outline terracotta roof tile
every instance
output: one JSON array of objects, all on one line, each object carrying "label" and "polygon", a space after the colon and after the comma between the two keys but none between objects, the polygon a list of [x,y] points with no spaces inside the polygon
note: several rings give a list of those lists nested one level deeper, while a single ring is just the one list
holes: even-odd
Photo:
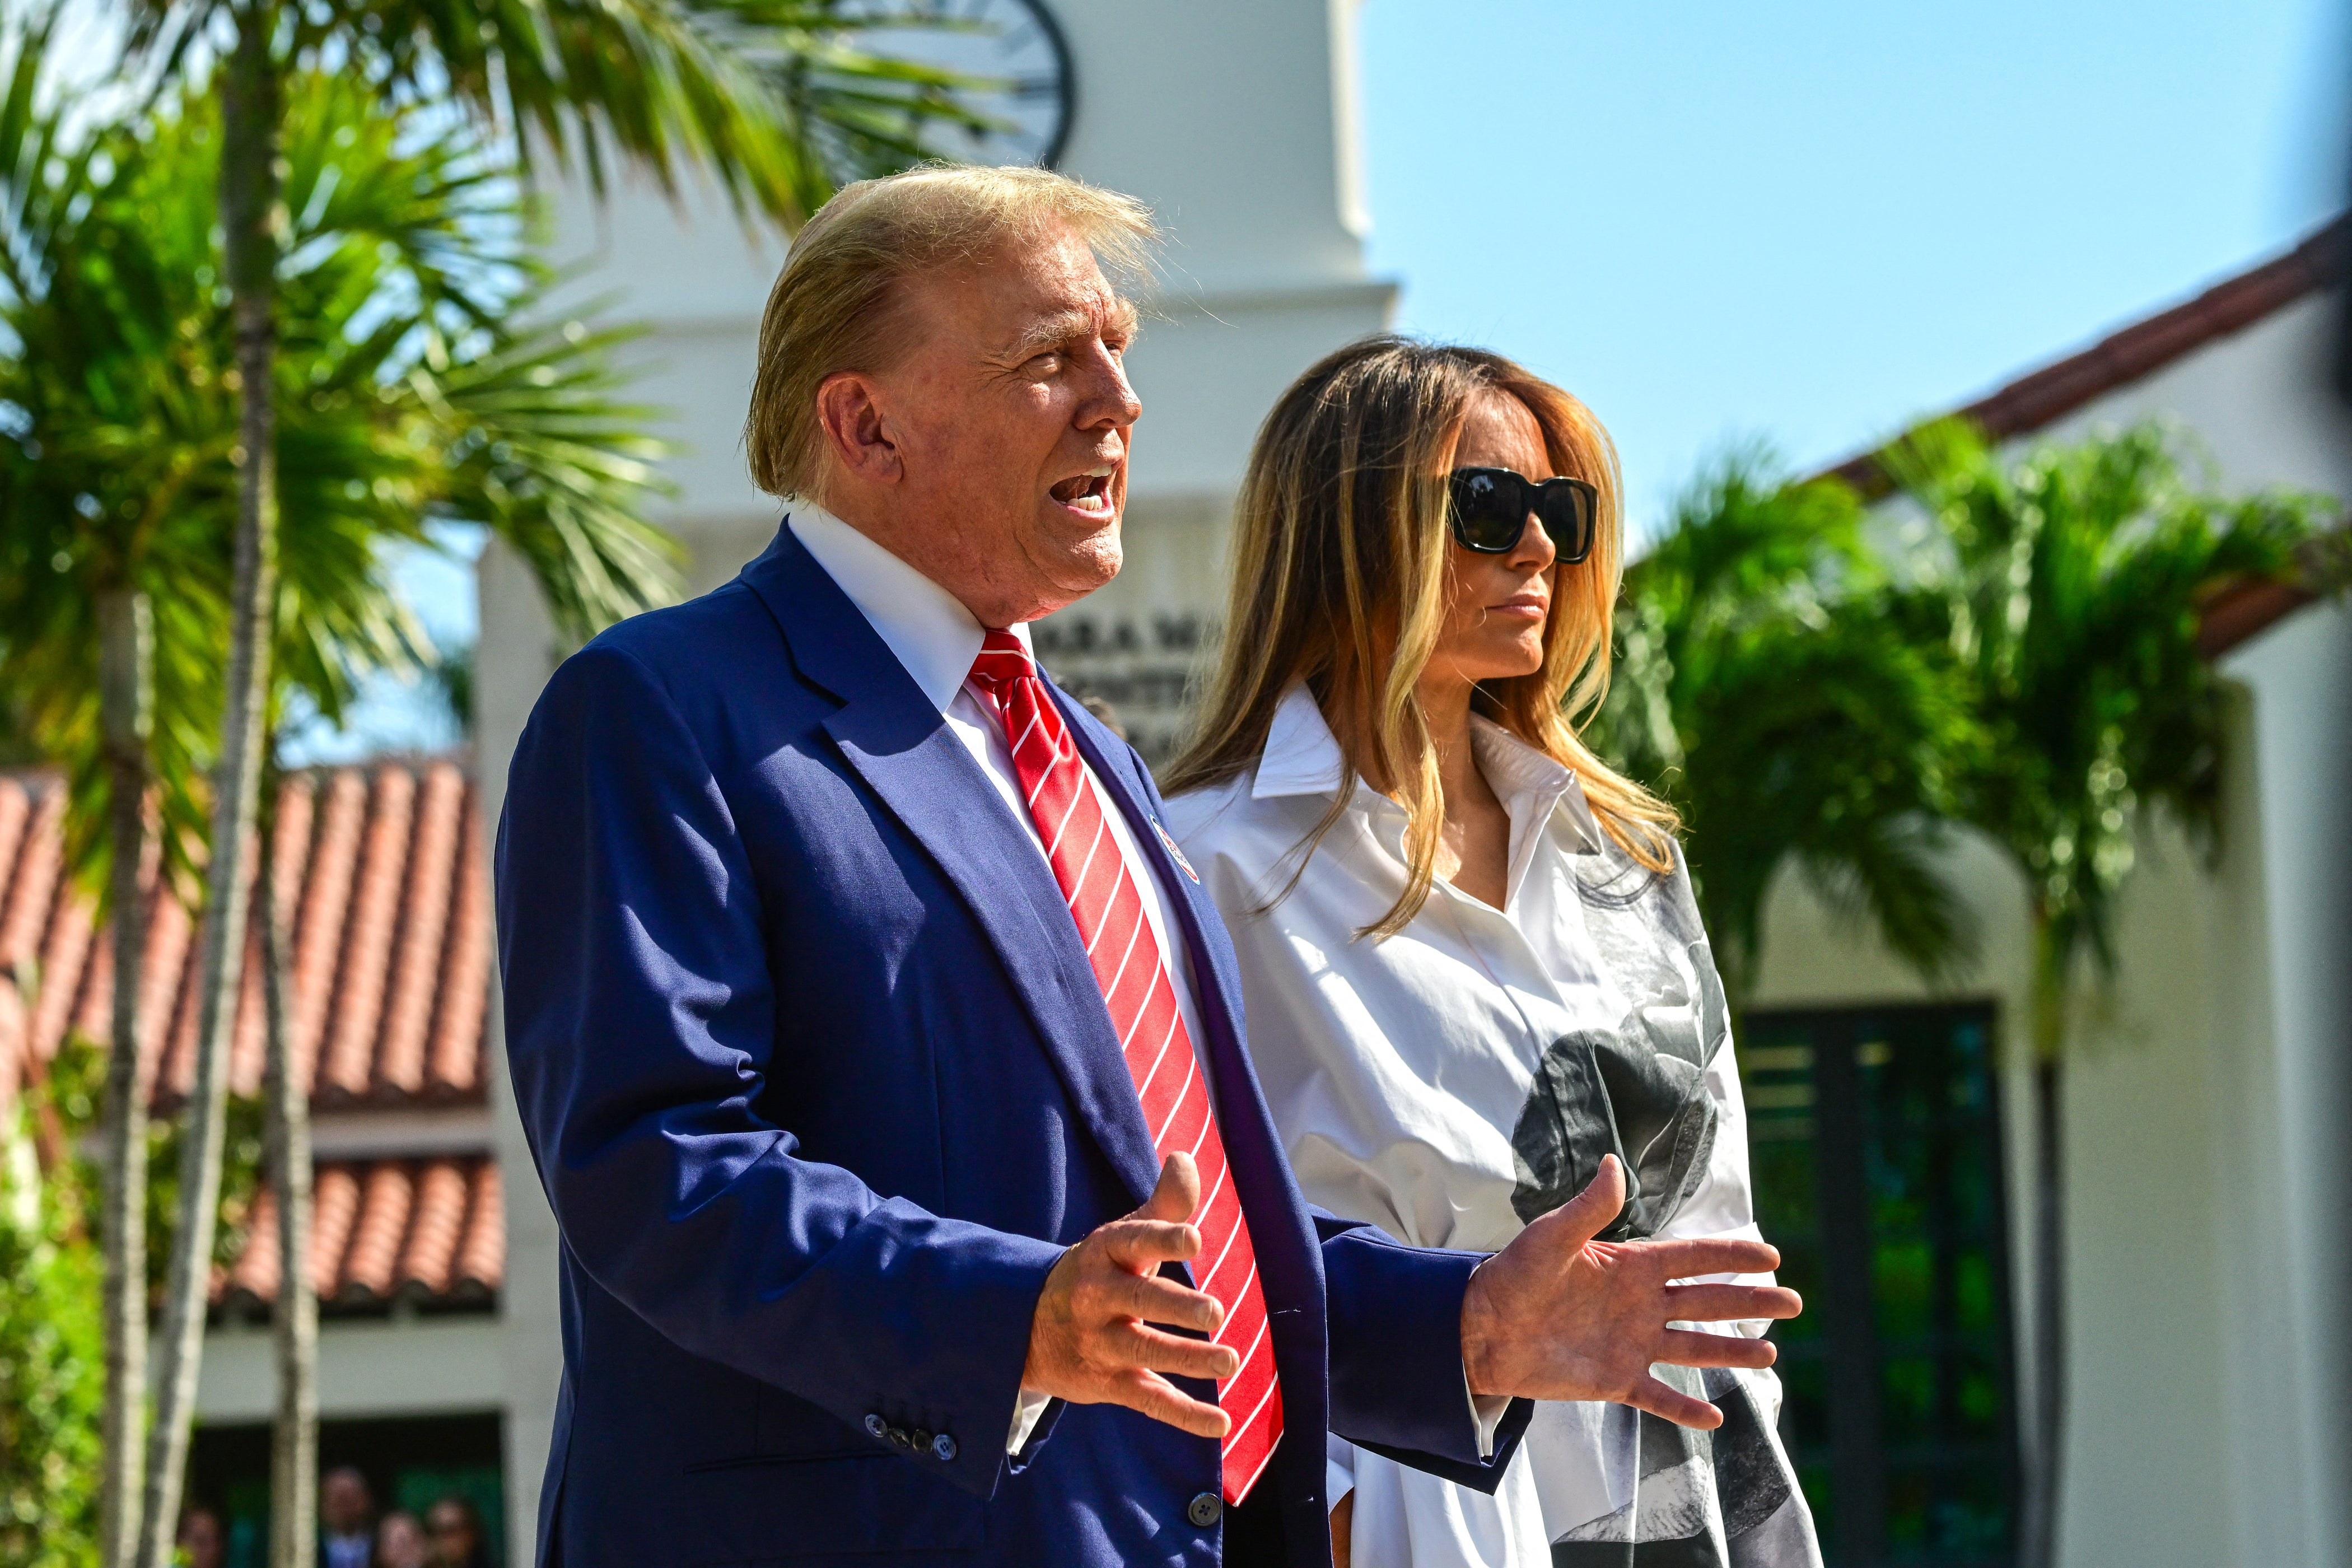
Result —
[{"label": "terracotta roof tile", "polygon": [[[342,1261],[352,1233],[360,1205],[362,1167],[344,1163],[319,1165],[314,1172],[313,1226],[310,1267],[314,1291],[325,1300],[334,1297],[343,1274]],[[273,1247],[266,1233],[257,1229],[247,1231],[247,1248]]]},{"label": "terracotta roof tile", "polygon": [[[295,1069],[320,1104],[424,1104],[478,1099],[484,1088],[480,1047],[492,940],[486,847],[475,787],[457,765],[439,761],[328,770],[290,778],[278,802],[279,907],[291,914],[287,998]],[[0,1009],[0,1110],[11,1102],[26,1064],[50,1060],[70,1031],[105,1046],[112,1001],[111,933],[93,926],[91,900],[60,877],[63,789],[52,774],[0,775],[0,985],[11,994]],[[186,1094],[193,1079],[202,931],[177,898],[153,899],[141,991],[142,1058],[164,1109]],[[232,1038],[230,1076],[237,1093],[258,1093],[265,1062],[258,926],[247,932],[247,977]]]},{"label": "terracotta roof tile", "polygon": [[496,1163],[486,1159],[473,1167],[468,1177],[469,1210],[456,1261],[451,1290],[460,1292],[477,1288],[487,1293],[496,1293],[502,1286],[506,1247],[501,1171]]},{"label": "terracotta roof tile", "polygon": [[369,1167],[362,1180],[359,1209],[334,1294],[339,1301],[353,1304],[389,1298],[415,1205],[415,1184],[412,1173],[403,1164],[386,1161]]},{"label": "terracotta roof tile", "polygon": [[[498,1166],[488,1157],[322,1163],[316,1171],[314,1223],[309,1273],[324,1306],[365,1310],[401,1299],[429,1306],[488,1305],[503,1281],[504,1237]],[[239,1256],[214,1282],[214,1306],[244,1314],[264,1313],[276,1296],[279,1277],[274,1196],[266,1189],[256,1201]]]},{"label": "terracotta roof tile", "polygon": [[291,1052],[312,1066],[314,1098],[339,1091],[346,1098],[365,1092],[366,1062],[356,1056],[340,1062],[320,1053],[342,952],[352,887],[362,834],[367,791],[360,775],[343,771],[332,776],[327,785],[292,946],[289,1033]]},{"label": "terracotta roof tile", "polygon": [[398,921],[401,943],[388,968],[375,1076],[377,1082],[393,1091],[413,1095],[421,1092],[426,1080],[428,1038],[442,973],[444,941],[450,925],[450,891],[464,811],[464,780],[456,768],[443,763],[426,772],[416,805],[413,864]]}]

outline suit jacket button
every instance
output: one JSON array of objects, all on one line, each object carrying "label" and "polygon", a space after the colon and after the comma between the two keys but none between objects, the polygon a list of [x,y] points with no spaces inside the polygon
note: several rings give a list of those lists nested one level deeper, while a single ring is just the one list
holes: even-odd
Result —
[{"label": "suit jacket button", "polygon": [[877,1439],[887,1439],[887,1428],[885,1419],[877,1414],[869,1414],[865,1417],[864,1424],[865,1429]]},{"label": "suit jacket button", "polygon": [[958,1451],[958,1446],[950,1435],[940,1434],[932,1438],[930,1447],[934,1457],[942,1462],[953,1462]]},{"label": "suit jacket button", "polygon": [[1223,1505],[1218,1494],[1211,1492],[1203,1492],[1195,1496],[1188,1505],[1187,1516],[1193,1525],[1204,1528],[1215,1524],[1221,1517]]},{"label": "suit jacket button", "polygon": [[913,1448],[919,1452],[927,1451],[931,1447],[933,1435],[926,1429],[919,1427],[913,1430],[910,1436]]},{"label": "suit jacket button", "polygon": [[887,1437],[890,1444],[903,1452],[912,1450],[915,1446],[914,1439],[906,1429],[892,1426],[887,1429]]}]

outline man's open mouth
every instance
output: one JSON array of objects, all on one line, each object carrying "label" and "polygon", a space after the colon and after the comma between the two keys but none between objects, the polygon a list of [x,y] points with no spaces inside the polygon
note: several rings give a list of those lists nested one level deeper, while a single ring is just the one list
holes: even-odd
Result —
[{"label": "man's open mouth", "polygon": [[1111,510],[1110,489],[1113,469],[1111,465],[1106,465],[1069,478],[1051,487],[1049,493],[1059,503],[1083,512],[1107,514]]}]

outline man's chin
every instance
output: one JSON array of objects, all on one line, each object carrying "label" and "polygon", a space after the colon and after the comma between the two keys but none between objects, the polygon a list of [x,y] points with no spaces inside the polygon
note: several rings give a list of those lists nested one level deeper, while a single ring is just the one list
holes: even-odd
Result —
[{"label": "man's chin", "polygon": [[1101,523],[1073,537],[1066,525],[1047,536],[1053,542],[1050,574],[1057,602],[1040,614],[1047,614],[1078,601],[1109,583],[1120,572],[1123,563],[1119,512],[1114,511]]}]

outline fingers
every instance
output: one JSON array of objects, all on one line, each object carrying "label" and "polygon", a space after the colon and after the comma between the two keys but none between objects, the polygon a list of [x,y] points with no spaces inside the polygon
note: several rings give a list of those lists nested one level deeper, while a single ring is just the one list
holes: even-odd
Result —
[{"label": "fingers", "polygon": [[1131,1218],[1183,1224],[1192,1218],[1201,1201],[1199,1171],[1192,1155],[1180,1151],[1170,1154],[1164,1162],[1155,1189],[1143,1206],[1135,1212]]},{"label": "fingers", "polygon": [[1653,1375],[1645,1375],[1639,1379],[1622,1402],[1680,1426],[1709,1431],[1722,1425],[1723,1415],[1715,1406],[1674,1389]]},{"label": "fingers", "polygon": [[1095,1233],[1108,1260],[1133,1273],[1147,1273],[1167,1261],[1185,1261],[1198,1256],[1202,1243],[1197,1227],[1179,1222],[1133,1217],[1105,1225]]},{"label": "fingers", "polygon": [[1665,1289],[1667,1321],[1702,1322],[1760,1319],[1787,1320],[1801,1314],[1803,1303],[1797,1292],[1783,1287],[1715,1283],[1669,1286]]},{"label": "fingers", "polygon": [[1239,1354],[1226,1345],[1170,1334],[1143,1324],[1130,1329],[1134,1365],[1139,1370],[1217,1381],[1228,1380],[1239,1371]]},{"label": "fingers", "polygon": [[1163,1277],[1127,1275],[1098,1282],[1094,1299],[1081,1305],[1092,1316],[1132,1319],[1212,1334],[1223,1323],[1223,1309],[1212,1296]]},{"label": "fingers", "polygon": [[1655,1356],[1658,1362],[1694,1368],[1720,1367],[1757,1369],[1773,1365],[1777,1357],[1776,1347],[1768,1340],[1682,1330],[1666,1330]]},{"label": "fingers", "polygon": [[1760,1241],[1725,1238],[1697,1238],[1648,1242],[1643,1249],[1655,1264],[1664,1267],[1669,1279],[1684,1279],[1719,1274],[1763,1274],[1778,1269],[1780,1259],[1777,1249]]},{"label": "fingers", "polygon": [[1190,1398],[1157,1374],[1145,1372],[1119,1380],[1110,1392],[1109,1402],[1118,1404],[1198,1436],[1221,1440],[1231,1426],[1231,1417],[1217,1405]]},{"label": "fingers", "polygon": [[1596,1175],[1584,1190],[1556,1211],[1558,1226],[1573,1236],[1565,1245],[1580,1247],[1613,1222],[1624,1206],[1626,1187],[1623,1169],[1614,1154],[1604,1154]]}]

